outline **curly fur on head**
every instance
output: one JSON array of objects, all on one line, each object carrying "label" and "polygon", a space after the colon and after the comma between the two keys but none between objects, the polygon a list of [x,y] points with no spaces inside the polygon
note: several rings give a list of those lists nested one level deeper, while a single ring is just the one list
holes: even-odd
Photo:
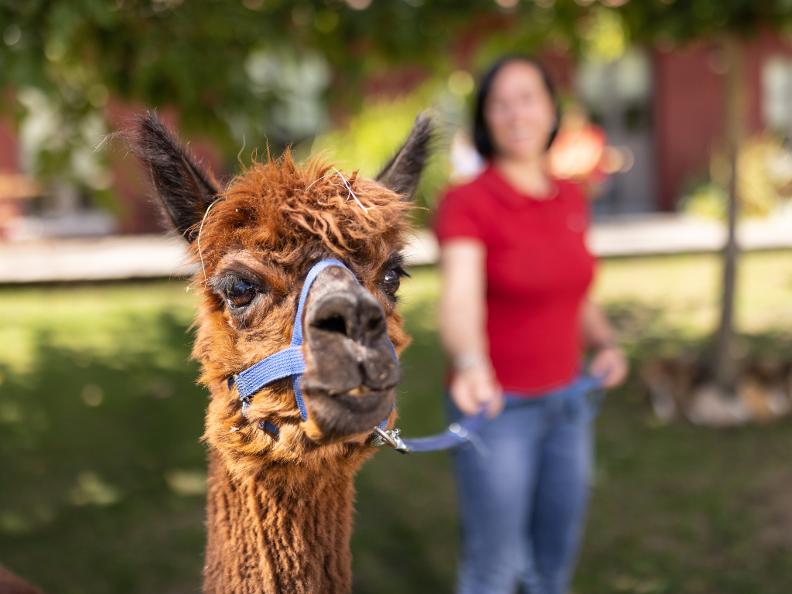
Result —
[{"label": "curly fur on head", "polygon": [[[230,182],[204,223],[201,235],[202,251],[208,275],[232,242],[239,249],[267,251],[277,263],[290,266],[311,254],[310,248],[366,265],[385,259],[394,247],[401,247],[404,233],[408,228],[404,215],[411,205],[399,199],[397,194],[378,183],[359,176],[357,172],[346,176],[330,164],[315,159],[299,167],[288,151],[280,159],[254,164]],[[354,199],[347,186],[351,188],[358,200]]]},{"label": "curly fur on head", "polygon": [[[389,336],[399,353],[409,341],[401,328],[402,320],[376,283],[391,255],[403,248],[408,227],[405,215],[410,206],[395,193],[355,173],[343,179],[330,164],[313,160],[300,168],[288,152],[278,160],[254,164],[230,183],[207,215],[200,232],[200,246],[206,277],[211,279],[223,268],[242,262],[266,277],[269,288],[266,305],[242,328],[223,306],[221,298],[205,283],[203,271],[194,280],[205,296],[196,321],[198,329],[193,354],[203,365],[201,381],[214,392],[207,413],[205,439],[223,454],[230,471],[245,474],[260,468],[264,456],[271,462],[319,462],[352,454],[352,446],[339,444],[318,446],[306,440],[290,382],[285,379],[266,388],[254,398],[246,419],[242,417],[238,397],[226,388],[226,378],[288,345],[300,287],[310,265],[322,256],[339,256],[354,270],[362,284],[377,297],[387,316]],[[267,420],[280,427],[278,440],[258,428],[258,422]],[[362,208],[349,193],[348,185],[366,209]],[[191,244],[197,257],[198,241]]]}]

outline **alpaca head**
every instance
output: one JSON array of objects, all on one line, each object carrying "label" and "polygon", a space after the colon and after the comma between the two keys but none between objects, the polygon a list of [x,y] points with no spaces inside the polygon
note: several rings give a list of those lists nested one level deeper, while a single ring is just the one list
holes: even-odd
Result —
[{"label": "alpaca head", "polygon": [[[408,139],[375,181],[341,171],[316,159],[302,166],[295,164],[288,152],[279,159],[253,164],[223,187],[190,156],[153,114],[140,118],[131,145],[150,172],[164,210],[175,229],[186,238],[199,269],[193,281],[201,296],[193,355],[202,365],[201,382],[211,390],[204,437],[222,456],[232,473],[255,472],[267,463],[320,464],[336,459],[359,459],[369,448],[365,443],[374,426],[394,414],[395,389],[400,374],[394,351],[399,352],[408,344],[396,306],[396,294],[403,271],[400,252],[405,242],[409,205],[427,154],[431,126],[427,118],[419,118]],[[289,345],[299,296],[306,274],[314,263],[329,256],[343,261],[350,270],[332,266],[321,271],[308,293],[303,318],[305,372],[301,383],[308,419],[301,418],[290,379],[276,381],[255,394],[244,414],[238,391],[227,379]]]}]

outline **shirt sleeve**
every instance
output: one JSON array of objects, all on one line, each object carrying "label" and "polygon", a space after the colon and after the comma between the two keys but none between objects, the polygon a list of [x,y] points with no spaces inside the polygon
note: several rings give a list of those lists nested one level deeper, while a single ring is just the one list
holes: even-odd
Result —
[{"label": "shirt sleeve", "polygon": [[461,188],[452,188],[445,193],[439,205],[434,222],[434,231],[440,244],[453,239],[460,239],[464,238],[478,240],[484,243],[485,239],[481,217],[477,215],[474,205],[475,196]]}]

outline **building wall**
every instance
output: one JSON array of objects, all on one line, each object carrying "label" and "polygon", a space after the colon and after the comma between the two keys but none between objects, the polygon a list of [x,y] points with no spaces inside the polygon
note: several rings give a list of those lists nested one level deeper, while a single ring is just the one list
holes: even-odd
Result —
[{"label": "building wall", "polygon": [[[671,211],[688,184],[707,175],[711,151],[723,145],[725,94],[725,74],[717,46],[713,43],[697,43],[681,48],[652,50],[655,93],[653,107],[659,190],[658,209]],[[744,91],[746,95],[746,134],[756,133],[765,127],[762,109],[762,72],[765,61],[773,55],[792,56],[792,45],[771,33],[764,32],[744,45]]]},{"label": "building wall", "polygon": [[16,134],[12,123],[9,118],[0,119],[0,172],[11,172],[15,173],[19,172],[19,149]]},{"label": "building wall", "polygon": [[[122,233],[149,233],[162,231],[165,227],[150,180],[148,172],[144,171],[138,160],[132,156],[121,141],[115,146],[108,148],[110,164],[113,177],[113,188],[119,204],[118,231]],[[178,111],[172,108],[165,108],[158,112],[163,121],[176,133],[202,165],[220,178],[223,172],[222,159],[209,141],[178,132]],[[106,106],[105,115],[112,131],[127,129],[138,115],[146,110],[145,106],[127,104],[112,98]]]},{"label": "building wall", "polygon": [[724,76],[718,72],[714,48],[708,44],[699,44],[685,48],[668,51],[654,50],[653,55],[654,87],[655,91],[653,106],[657,163],[658,195],[658,208],[662,210],[672,210],[680,193],[693,176],[706,174],[712,148],[718,141],[722,127]]}]

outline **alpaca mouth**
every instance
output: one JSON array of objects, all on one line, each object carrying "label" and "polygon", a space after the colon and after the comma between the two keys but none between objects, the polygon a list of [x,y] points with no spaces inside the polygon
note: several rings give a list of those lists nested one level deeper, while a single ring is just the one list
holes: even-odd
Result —
[{"label": "alpaca mouth", "polygon": [[363,385],[338,393],[320,389],[312,391],[309,386],[303,386],[310,417],[321,432],[323,439],[332,439],[370,431],[387,417],[393,409],[395,401],[395,386],[382,389],[375,389]]}]

